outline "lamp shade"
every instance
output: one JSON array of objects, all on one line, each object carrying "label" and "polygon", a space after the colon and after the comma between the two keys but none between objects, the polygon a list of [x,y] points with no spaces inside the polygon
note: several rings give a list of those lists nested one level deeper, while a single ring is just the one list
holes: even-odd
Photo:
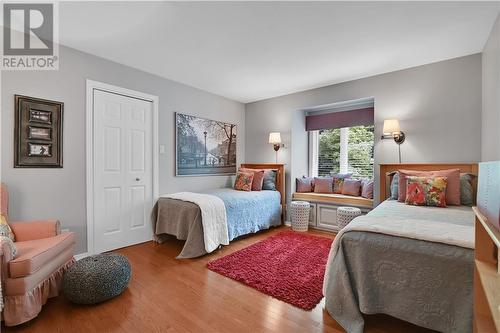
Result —
[{"label": "lamp shade", "polygon": [[281,139],[280,132],[271,132],[269,135],[269,143],[272,144],[279,144],[281,143]]},{"label": "lamp shade", "polygon": [[391,135],[398,134],[401,132],[400,129],[399,121],[396,119],[390,119],[388,120],[384,120],[383,129],[383,134],[386,135]]}]

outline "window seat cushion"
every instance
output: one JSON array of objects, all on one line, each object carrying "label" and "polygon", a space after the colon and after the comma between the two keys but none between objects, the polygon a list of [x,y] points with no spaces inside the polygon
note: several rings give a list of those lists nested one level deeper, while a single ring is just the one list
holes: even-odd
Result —
[{"label": "window seat cushion", "polygon": [[301,200],[315,202],[328,203],[338,205],[343,205],[350,206],[350,205],[366,207],[371,208],[373,207],[373,199],[368,199],[363,197],[357,196],[352,196],[340,194],[328,193],[299,193],[297,192],[292,195],[293,200]]}]

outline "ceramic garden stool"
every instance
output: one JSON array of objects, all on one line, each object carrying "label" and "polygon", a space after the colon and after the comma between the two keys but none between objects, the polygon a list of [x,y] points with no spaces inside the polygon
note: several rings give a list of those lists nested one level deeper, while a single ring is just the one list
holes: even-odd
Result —
[{"label": "ceramic garden stool", "polygon": [[127,286],[131,277],[131,267],[126,257],[120,254],[99,254],[82,259],[78,261],[68,269],[63,278],[62,287],[65,296],[74,303],[81,304],[96,304],[113,298],[121,294]]},{"label": "ceramic garden stool", "polygon": [[303,201],[291,201],[291,222],[292,230],[299,231],[303,232],[308,230],[309,219],[310,213],[310,206],[309,202]]},{"label": "ceramic garden stool", "polygon": [[338,207],[336,216],[337,222],[339,229],[342,229],[356,217],[361,215],[362,214],[360,209],[359,208],[351,207]]}]

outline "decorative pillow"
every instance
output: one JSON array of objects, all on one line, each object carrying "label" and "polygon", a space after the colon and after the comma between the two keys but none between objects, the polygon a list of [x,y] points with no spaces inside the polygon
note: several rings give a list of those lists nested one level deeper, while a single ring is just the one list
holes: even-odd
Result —
[{"label": "decorative pillow", "polygon": [[460,205],[460,169],[448,169],[446,170],[432,171],[433,176],[447,177],[446,198],[446,205]]},{"label": "decorative pillow", "polygon": [[12,230],[7,222],[6,217],[2,214],[0,214],[0,236],[4,236],[7,237],[13,241],[15,241],[15,237],[13,232],[12,231]]},{"label": "decorative pillow", "polygon": [[261,191],[262,189],[264,177],[264,170],[260,169],[255,169],[241,168],[240,166],[239,171],[242,172],[251,172],[255,175],[254,176],[252,184],[252,191]]},{"label": "decorative pillow", "polygon": [[332,193],[333,189],[333,178],[329,177],[315,177],[314,180],[314,192],[317,193]]},{"label": "decorative pillow", "polygon": [[399,170],[398,173],[399,173],[398,182],[398,201],[403,202],[405,202],[406,197],[406,193],[407,177],[411,176],[428,177],[432,177],[432,173],[429,171],[425,171],[405,170]]},{"label": "decorative pillow", "polygon": [[238,172],[237,174],[234,188],[237,190],[246,191],[251,191],[252,187],[253,177],[254,179],[254,173],[252,172]]},{"label": "decorative pillow", "polygon": [[460,173],[459,169],[447,169],[449,170],[427,171],[403,170],[399,170],[400,174],[399,177],[398,200],[404,203],[406,195],[406,176],[432,177],[439,176],[447,178],[446,201],[447,205],[460,205]]},{"label": "decorative pillow", "polygon": [[338,173],[333,175],[333,193],[340,194],[342,193],[342,187],[345,179],[347,179],[351,177],[352,175],[352,173],[348,173],[342,174]]},{"label": "decorative pillow", "polygon": [[296,192],[303,192],[301,193],[309,192],[313,192],[313,178],[304,176],[301,178],[296,178]]},{"label": "decorative pillow", "polygon": [[355,196],[359,196],[361,191],[361,185],[362,181],[361,180],[349,179],[350,178],[344,180],[342,188],[342,194],[347,195]]},{"label": "decorative pillow", "polygon": [[0,247],[4,248],[3,247],[3,244],[7,244],[7,246],[10,250],[11,254],[11,258],[13,259],[16,257],[17,253],[17,249],[13,240],[6,236],[0,236]]},{"label": "decorative pillow", "polygon": [[391,199],[398,200],[398,190],[399,176],[399,172],[395,172],[391,182],[390,189],[391,195]]},{"label": "decorative pillow", "polygon": [[361,196],[368,199],[373,199],[373,188],[374,184],[373,180],[367,179],[363,179],[361,185]]},{"label": "decorative pillow", "polygon": [[429,206],[446,207],[446,198],[447,178],[441,176],[429,177],[407,176],[407,182],[405,203],[410,205],[425,206]]},{"label": "decorative pillow", "polygon": [[273,169],[264,169],[264,176],[262,190],[276,190],[276,184],[277,170]]},{"label": "decorative pillow", "polygon": [[461,205],[472,206],[473,204],[473,198],[474,192],[472,184],[472,179],[477,176],[467,173],[461,173],[460,176],[460,201]]}]

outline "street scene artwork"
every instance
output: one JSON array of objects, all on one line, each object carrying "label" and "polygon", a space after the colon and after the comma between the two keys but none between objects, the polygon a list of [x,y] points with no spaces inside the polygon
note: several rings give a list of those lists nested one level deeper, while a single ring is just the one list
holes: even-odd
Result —
[{"label": "street scene artwork", "polygon": [[213,175],[236,174],[236,125],[213,120],[210,120],[184,114],[176,113],[176,176],[201,175]]}]

